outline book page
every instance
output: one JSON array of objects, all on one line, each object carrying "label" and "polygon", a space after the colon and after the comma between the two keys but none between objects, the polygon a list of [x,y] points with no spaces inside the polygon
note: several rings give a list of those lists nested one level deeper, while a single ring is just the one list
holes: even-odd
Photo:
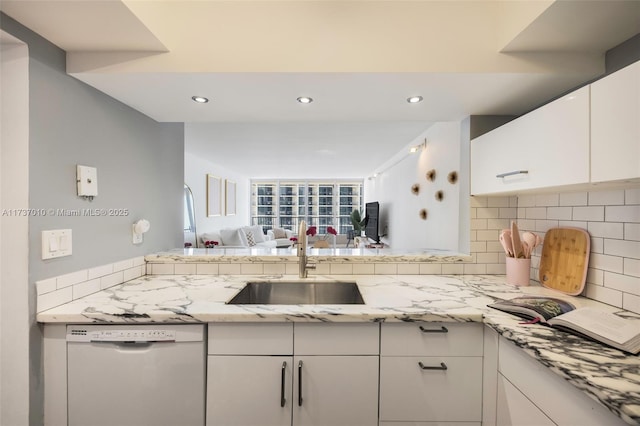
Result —
[{"label": "book page", "polygon": [[564,314],[551,320],[549,324],[560,323],[574,324],[577,331],[583,329],[604,337],[622,345],[640,333],[640,321],[627,320],[610,313],[595,308],[585,307]]}]

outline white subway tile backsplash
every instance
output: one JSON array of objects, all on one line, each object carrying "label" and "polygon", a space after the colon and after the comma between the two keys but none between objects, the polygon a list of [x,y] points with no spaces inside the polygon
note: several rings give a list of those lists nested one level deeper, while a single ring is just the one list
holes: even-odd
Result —
[{"label": "white subway tile backsplash", "polygon": [[470,249],[471,253],[483,252],[487,251],[487,248],[488,242],[484,241],[474,241],[472,240],[470,244]]},{"label": "white subway tile backsplash", "polygon": [[499,218],[509,221],[516,217],[517,217],[517,210],[519,209],[512,207],[508,207],[510,208],[500,208],[499,211]]},{"label": "white subway tile backsplash", "polygon": [[397,264],[387,263],[375,263],[374,272],[377,275],[393,275],[397,274]]},{"label": "white subway tile backsplash", "polygon": [[490,264],[495,264],[499,262],[499,257],[497,252],[490,253],[488,252],[486,253],[477,253],[476,255],[476,259],[475,259],[477,263]]},{"label": "white subway tile backsplash", "polygon": [[625,206],[606,206],[606,221],[611,222],[621,222],[640,223],[640,205],[627,205]]},{"label": "white subway tile backsplash", "polygon": [[57,289],[56,282],[56,278],[51,278],[49,279],[41,280],[36,282],[36,289],[37,295],[39,295],[51,292],[56,290]]},{"label": "white subway tile backsplash", "polygon": [[604,287],[591,284],[587,284],[585,296],[591,299],[597,300],[604,303],[618,307],[622,307],[623,302],[622,297],[623,293],[619,291],[614,290]]},{"label": "white subway tile backsplash", "polygon": [[220,264],[219,265],[219,274],[222,275],[240,275],[241,273],[241,268],[239,264],[233,263],[222,263]]},{"label": "white subway tile backsplash", "polygon": [[625,204],[629,205],[636,204],[640,204],[640,188],[632,188],[634,189],[629,189],[625,190]]},{"label": "white subway tile backsplash", "polygon": [[503,262],[502,264],[487,264],[486,267],[486,272],[487,274],[496,275],[502,275],[506,274],[506,266]]},{"label": "white subway tile backsplash", "polygon": [[[330,274],[331,272],[331,264],[329,263],[318,263],[316,264],[316,268],[317,269],[309,271],[310,275],[323,275]],[[297,271],[296,274],[298,273]]]},{"label": "white subway tile backsplash", "polygon": [[631,241],[612,239],[604,239],[604,254],[609,255],[633,258],[636,259],[640,259],[640,241]]},{"label": "white subway tile backsplash", "polygon": [[[445,275],[459,275],[464,274],[464,264],[456,263],[454,264],[446,263],[441,265],[441,273]],[[421,274],[427,274],[422,272],[422,264],[421,267]]]},{"label": "white subway tile backsplash", "polygon": [[625,205],[625,197],[624,190],[614,190],[612,191],[606,191],[590,192],[588,198],[588,204],[591,205]]},{"label": "white subway tile backsplash", "polygon": [[488,265],[482,264],[464,264],[464,274],[486,274],[486,266]]},{"label": "white subway tile backsplash", "polygon": [[264,274],[267,275],[282,275],[286,273],[286,267],[284,263],[265,263],[264,266]]},{"label": "white subway tile backsplash", "polygon": [[526,219],[546,219],[547,217],[547,208],[545,207],[531,207],[526,209],[525,216]]},{"label": "white subway tile backsplash", "polygon": [[73,300],[77,299],[96,292],[101,290],[101,278],[97,278],[72,286],[72,294]]},{"label": "white subway tile backsplash", "polygon": [[586,206],[588,202],[588,192],[573,192],[571,193],[563,193],[559,194],[559,206]]},{"label": "white subway tile backsplash", "polygon": [[113,264],[113,272],[122,271],[134,267],[134,259],[127,259],[129,260],[120,261]]},{"label": "white subway tile backsplash", "polygon": [[627,293],[623,293],[623,299],[622,308],[627,310],[633,312],[640,314],[640,297]]},{"label": "white subway tile backsplash", "polygon": [[574,227],[578,228],[587,229],[588,226],[588,222],[584,221],[562,221],[562,220],[557,222],[557,226],[560,227]]},{"label": "white subway tile backsplash", "polygon": [[634,276],[635,277],[640,277],[640,260],[636,259],[626,258],[623,261],[623,271],[624,275]]},{"label": "white subway tile backsplash", "polygon": [[489,201],[489,197],[475,196],[474,196],[470,198],[470,207],[473,209],[487,207]]},{"label": "white subway tile backsplash", "polygon": [[602,238],[593,238],[592,236],[591,240],[591,244],[590,249],[591,253],[596,253],[603,254],[604,252],[604,239]]},{"label": "white subway tile backsplash", "polygon": [[636,295],[640,295],[640,277],[636,277],[615,273],[609,272],[605,272],[604,277],[604,286],[608,288],[615,289],[627,293],[635,294]]},{"label": "white subway tile backsplash", "polygon": [[[455,272],[444,272],[444,268],[449,264],[429,263],[420,263],[419,266],[419,275],[432,275],[447,274],[451,274]],[[460,266],[459,271],[454,273],[462,274],[463,272],[462,265],[455,265]]]},{"label": "white subway tile backsplash", "polygon": [[101,289],[105,289],[124,282],[124,276],[123,271],[120,271],[107,276],[105,276],[100,278],[100,283]]},{"label": "white subway tile backsplash", "polygon": [[566,220],[572,220],[572,207],[548,207],[547,210],[547,216],[543,219]]},{"label": "white subway tile backsplash", "polygon": [[486,218],[484,219],[491,218],[495,218],[499,216],[499,208],[480,208],[482,209],[477,209],[476,216],[478,218]]},{"label": "white subway tile backsplash", "polygon": [[491,229],[498,230],[506,229],[510,227],[511,219],[507,218],[502,218],[500,219],[487,219],[487,229]]},{"label": "white subway tile backsplash", "polygon": [[589,206],[587,207],[574,207],[572,220],[593,221],[601,221],[605,220],[605,206]]},{"label": "white subway tile backsplash", "polygon": [[640,241],[640,224],[634,223],[625,223],[624,226],[624,238],[627,240]]},{"label": "white subway tile backsplash", "polygon": [[127,269],[123,271],[123,282],[126,282],[140,277],[141,276],[145,275],[145,273],[144,266],[134,266],[134,267]]},{"label": "white subway tile backsplash", "polygon": [[146,265],[146,262],[144,256],[138,256],[140,257],[133,258],[133,266],[139,266]]},{"label": "white subway tile backsplash", "polygon": [[477,241],[496,241],[499,239],[499,235],[500,231],[498,230],[478,230],[476,234]]},{"label": "white subway tile backsplash", "polygon": [[72,287],[68,286],[67,287],[51,292],[38,296],[37,307],[37,311],[40,312],[44,311],[71,301],[73,300],[73,296]]},{"label": "white subway tile backsplash", "polygon": [[487,219],[471,219],[470,229],[474,230],[483,229],[481,230],[487,229]]},{"label": "white subway tile backsplash", "polygon": [[353,265],[349,263],[332,263],[331,265],[330,263],[330,268],[331,274],[342,275],[352,275],[353,273]]},{"label": "white subway tile backsplash", "polygon": [[171,275],[175,274],[174,264],[147,264],[147,273],[151,275]]},{"label": "white subway tile backsplash", "polygon": [[87,274],[89,280],[107,275],[108,275],[114,272],[113,265],[114,264],[107,264],[109,265],[105,265],[89,269]]},{"label": "white subway tile backsplash", "polygon": [[375,272],[375,268],[373,264],[369,263],[355,263],[353,266],[353,274],[356,275],[373,275]]},{"label": "white subway tile backsplash", "polygon": [[592,237],[600,237],[612,239],[624,239],[624,223],[604,222],[589,222],[587,226],[587,230]]},{"label": "white subway tile backsplash", "polygon": [[586,282],[594,285],[603,286],[604,284],[604,271],[599,269],[597,269],[590,267],[587,273]]},{"label": "white subway tile backsplash", "polygon": [[540,233],[545,233],[550,229],[560,226],[558,221],[554,220],[536,220],[535,223],[534,228],[533,228],[535,232]]},{"label": "white subway tile backsplash", "polygon": [[538,206],[559,206],[559,194],[539,194],[535,196],[535,205]]},{"label": "white subway tile backsplash", "polygon": [[64,288],[88,280],[88,274],[87,270],[82,270],[76,272],[63,275],[56,277],[56,285],[58,289]]},{"label": "white subway tile backsplash", "polygon": [[218,275],[219,273],[219,266],[218,264],[208,263],[199,263],[197,264],[196,265],[196,274],[201,275]]},{"label": "white subway tile backsplash", "polygon": [[518,197],[518,208],[529,207],[535,207],[536,205],[536,196],[534,195],[522,195]]},{"label": "white subway tile backsplash", "polygon": [[195,263],[176,263],[174,267],[174,274],[181,275],[195,275],[197,272],[197,267]]},{"label": "white subway tile backsplash", "polygon": [[416,263],[399,263],[397,266],[397,273],[400,275],[416,275],[420,274],[420,264]]},{"label": "white subway tile backsplash", "polygon": [[604,271],[609,271],[619,273],[623,273],[623,258],[615,256],[603,255],[605,254],[591,253],[589,265],[594,268],[603,270]]},{"label": "white subway tile backsplash", "polygon": [[240,264],[240,273],[243,275],[259,275],[264,274],[264,267],[262,263],[244,263]]}]

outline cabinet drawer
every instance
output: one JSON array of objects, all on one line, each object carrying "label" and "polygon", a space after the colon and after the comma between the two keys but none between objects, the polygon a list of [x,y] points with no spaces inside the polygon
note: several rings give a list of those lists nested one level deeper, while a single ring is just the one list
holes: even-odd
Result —
[{"label": "cabinet drawer", "polygon": [[293,351],[293,324],[287,323],[235,323],[231,324],[211,323],[208,326],[208,353],[218,355],[291,355]]},{"label": "cabinet drawer", "polygon": [[[482,389],[482,357],[381,357],[380,374],[380,421],[442,421],[475,422],[481,421]],[[444,362],[447,370],[423,370],[419,365],[439,367]]]},{"label": "cabinet drawer", "polygon": [[379,324],[375,323],[295,323],[295,346],[294,350],[296,355],[379,355]]},{"label": "cabinet drawer", "polygon": [[438,323],[424,322],[422,323],[402,323],[396,324],[386,323],[382,324],[381,333],[381,356],[433,356],[437,355],[448,356],[483,356],[483,332],[484,328],[481,323]]}]

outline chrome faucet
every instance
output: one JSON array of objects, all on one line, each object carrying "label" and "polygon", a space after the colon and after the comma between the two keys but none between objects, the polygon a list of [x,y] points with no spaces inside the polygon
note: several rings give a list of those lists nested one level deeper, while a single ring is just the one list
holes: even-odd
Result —
[{"label": "chrome faucet", "polygon": [[298,239],[297,254],[299,258],[299,278],[307,278],[309,269],[314,269],[317,267],[311,264],[307,264],[306,245],[307,247],[306,229],[307,231],[306,222],[302,220],[299,226]]}]

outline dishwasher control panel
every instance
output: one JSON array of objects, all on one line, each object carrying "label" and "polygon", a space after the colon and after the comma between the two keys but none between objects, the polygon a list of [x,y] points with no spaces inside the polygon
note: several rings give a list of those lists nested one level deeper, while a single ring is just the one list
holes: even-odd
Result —
[{"label": "dishwasher control panel", "polygon": [[87,327],[71,327],[67,329],[66,340],[70,342],[163,342],[172,342],[176,340],[176,331],[171,329],[149,328],[142,329],[130,328],[98,329],[91,329]]}]

